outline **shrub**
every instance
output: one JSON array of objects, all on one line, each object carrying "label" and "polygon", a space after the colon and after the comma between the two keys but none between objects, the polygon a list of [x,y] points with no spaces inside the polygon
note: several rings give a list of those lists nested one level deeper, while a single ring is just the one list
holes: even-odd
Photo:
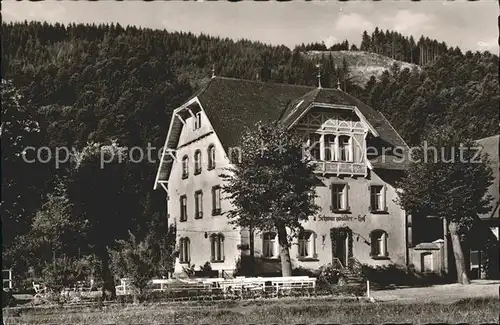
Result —
[{"label": "shrub", "polygon": [[201,268],[200,266],[200,271],[204,272],[209,273],[213,270],[212,269],[210,262],[207,261]]},{"label": "shrub", "polygon": [[250,256],[241,256],[241,257],[237,259],[235,271],[233,273],[234,276],[254,276],[255,272],[255,263]]},{"label": "shrub", "polygon": [[62,291],[62,289],[73,286],[78,280],[82,280],[85,276],[85,270],[79,262],[64,256],[56,258],[53,262],[47,262],[42,270],[42,280],[46,287],[51,291],[58,293]]},{"label": "shrub", "polygon": [[299,267],[293,269],[292,271],[292,275],[295,276],[305,276],[314,277],[318,277],[318,272],[316,271],[299,266]]},{"label": "shrub", "polygon": [[342,276],[342,273],[335,267],[330,263],[327,264],[322,266],[318,269],[318,277],[317,281],[318,287],[323,288],[328,288],[332,286],[333,285],[337,285],[339,281],[339,280]]},{"label": "shrub", "polygon": [[407,266],[398,265],[394,264],[382,266],[370,266],[365,264],[362,268],[362,273],[367,279],[376,284],[385,285],[398,285],[402,286],[417,285],[428,285],[442,283],[446,283],[446,278],[437,274],[428,274],[415,271],[413,265]]},{"label": "shrub", "polygon": [[155,262],[149,242],[145,240],[146,241],[137,242],[135,236],[129,232],[129,237],[128,241],[122,240],[117,241],[118,247],[114,250],[109,250],[111,261],[111,267],[115,273],[122,277],[126,277],[130,279],[131,284],[135,292],[134,299],[140,299],[142,296],[149,282],[155,275]]},{"label": "shrub", "polygon": [[187,267],[183,266],[182,268],[184,273],[190,278],[194,277],[195,273],[195,264],[189,265],[189,263]]}]

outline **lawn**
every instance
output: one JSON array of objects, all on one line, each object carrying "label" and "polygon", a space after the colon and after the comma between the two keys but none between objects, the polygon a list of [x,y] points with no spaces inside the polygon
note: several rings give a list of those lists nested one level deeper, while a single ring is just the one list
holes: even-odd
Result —
[{"label": "lawn", "polygon": [[499,298],[482,298],[466,299],[450,304],[428,303],[399,304],[395,302],[371,302],[347,300],[337,300],[325,298],[301,298],[294,299],[212,302],[202,302],[135,305],[111,305],[100,307],[63,308],[11,309],[4,309],[4,324],[166,324],[237,324],[302,324],[335,323],[410,323],[414,324],[433,323],[498,323]]}]

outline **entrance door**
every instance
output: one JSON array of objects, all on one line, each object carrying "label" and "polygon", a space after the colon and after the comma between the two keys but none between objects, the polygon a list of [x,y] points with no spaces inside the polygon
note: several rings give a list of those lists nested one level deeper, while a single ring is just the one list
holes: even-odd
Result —
[{"label": "entrance door", "polygon": [[470,258],[469,256],[470,264],[469,268],[470,272],[470,277],[473,279],[480,279],[481,277],[481,251],[477,250],[470,250]]},{"label": "entrance door", "polygon": [[433,254],[428,252],[426,253],[422,253],[421,256],[421,268],[422,272],[432,272],[434,271],[433,260]]},{"label": "entrance door", "polygon": [[335,265],[337,261],[337,258],[344,268],[347,266],[349,255],[349,239],[352,234],[351,230],[347,228],[343,228],[341,232],[339,229],[333,228],[331,231],[333,263]]}]

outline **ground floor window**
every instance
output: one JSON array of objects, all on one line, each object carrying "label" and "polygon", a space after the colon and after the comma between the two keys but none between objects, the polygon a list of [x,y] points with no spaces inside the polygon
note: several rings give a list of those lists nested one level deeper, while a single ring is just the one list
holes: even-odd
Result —
[{"label": "ground floor window", "polygon": [[210,236],[211,246],[211,261],[214,262],[220,262],[224,261],[224,238],[223,234],[213,234]]},{"label": "ground floor window", "polygon": [[315,235],[312,231],[308,231],[306,230],[302,232],[301,232],[298,237],[298,245],[299,257],[304,258],[311,258],[315,257]]},{"label": "ground floor window", "polygon": [[276,257],[278,256],[277,251],[277,234],[274,232],[267,232],[263,234],[263,256],[267,258],[271,258]]},{"label": "ground floor window", "polygon": [[384,257],[388,256],[387,245],[387,237],[388,237],[387,233],[383,230],[375,230],[370,233],[371,240],[371,256],[374,257]]},{"label": "ground floor window", "polygon": [[183,237],[185,238],[180,238],[179,245],[179,259],[180,263],[189,263],[190,259],[190,239],[187,237]]}]

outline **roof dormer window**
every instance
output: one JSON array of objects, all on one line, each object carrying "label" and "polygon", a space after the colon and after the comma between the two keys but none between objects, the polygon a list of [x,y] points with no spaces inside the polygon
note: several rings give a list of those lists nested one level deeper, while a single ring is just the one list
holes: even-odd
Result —
[{"label": "roof dormer window", "polygon": [[194,118],[193,129],[196,130],[200,128],[201,128],[201,112],[202,111],[198,112],[194,115]]}]

